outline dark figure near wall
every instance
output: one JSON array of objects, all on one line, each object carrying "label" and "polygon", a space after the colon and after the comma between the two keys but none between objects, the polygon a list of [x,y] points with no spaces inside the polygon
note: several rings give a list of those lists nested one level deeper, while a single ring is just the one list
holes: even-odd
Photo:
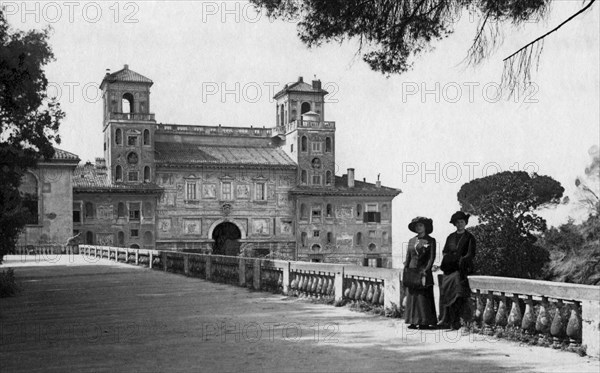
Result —
[{"label": "dark figure near wall", "polygon": [[411,221],[407,228],[418,235],[409,240],[406,258],[404,266],[420,274],[424,286],[420,286],[416,288],[407,287],[406,311],[405,321],[410,329],[427,329],[431,326],[435,326],[437,322],[433,289],[433,277],[431,271],[436,253],[436,240],[428,235],[433,231],[432,220],[424,217],[417,217]]},{"label": "dark figure near wall", "polygon": [[440,322],[437,324],[442,327],[448,327],[454,330],[460,329],[461,325],[461,318],[466,323],[471,322],[471,311],[469,303],[471,292],[467,276],[474,272],[473,261],[476,250],[476,242],[474,236],[469,232],[465,230],[470,215],[460,211],[453,214],[449,222],[456,226],[457,230],[448,236],[444,248],[442,252],[443,256],[440,268],[444,273],[440,291]]}]

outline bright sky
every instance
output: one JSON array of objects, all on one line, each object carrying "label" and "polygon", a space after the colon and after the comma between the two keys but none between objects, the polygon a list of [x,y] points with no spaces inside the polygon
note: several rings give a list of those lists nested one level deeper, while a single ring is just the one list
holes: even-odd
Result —
[{"label": "bright sky", "polygon": [[[60,86],[60,101],[67,114],[60,131],[63,140],[60,148],[76,153],[85,161],[102,155],[102,106],[97,89],[107,68],[117,72],[126,62],[131,69],[154,80],[150,106],[159,123],[236,126],[274,126],[275,112],[272,93],[302,75],[307,82],[316,75],[330,92],[325,119],[337,122],[336,157],[340,176],[349,166],[356,169],[356,178],[374,182],[379,174],[384,185],[402,189],[403,193],[394,200],[394,246],[399,246],[413,235],[405,227],[417,214],[434,219],[434,236],[441,242],[454,229],[448,222],[451,214],[459,208],[456,194],[463,183],[502,170],[527,170],[550,176],[561,182],[572,202],[576,200],[574,181],[591,161],[588,150],[600,143],[599,86],[599,6],[563,27],[546,40],[538,72],[532,76],[536,87],[515,100],[495,100],[503,58],[581,8],[582,1],[554,1],[551,17],[541,24],[532,23],[519,30],[505,29],[504,42],[492,57],[474,70],[462,64],[478,23],[466,16],[456,22],[456,32],[415,61],[415,69],[405,75],[388,78],[370,70],[356,54],[356,44],[333,44],[310,50],[298,40],[295,23],[272,21],[255,13],[247,2],[226,1],[136,2],[15,2],[3,1],[10,24],[17,29],[52,27],[51,43],[57,60],[47,67],[47,76],[52,83],[49,93],[56,95]],[[543,213],[551,226],[565,223],[568,216],[579,218],[583,212],[572,203]],[[222,97],[224,88],[230,92]]]}]

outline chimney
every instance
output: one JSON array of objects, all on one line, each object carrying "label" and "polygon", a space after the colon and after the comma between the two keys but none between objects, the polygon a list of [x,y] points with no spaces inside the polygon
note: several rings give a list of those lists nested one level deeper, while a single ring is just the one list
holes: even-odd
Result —
[{"label": "chimney", "polygon": [[303,82],[303,77],[301,76],[298,77],[298,82]]},{"label": "chimney", "polygon": [[106,70],[106,75],[110,75],[110,70],[108,67]]},{"label": "chimney", "polygon": [[129,65],[127,64],[124,65],[124,70],[129,70]]},{"label": "chimney", "polygon": [[96,168],[102,169],[100,168],[106,168],[106,162],[104,158],[101,158],[97,157],[96,159],[95,157]]},{"label": "chimney", "polygon": [[355,183],[354,174],[354,168],[348,168],[347,171],[347,183],[349,188],[353,188]]},{"label": "chimney", "polygon": [[381,188],[380,174],[378,174],[376,184],[376,188]]},{"label": "chimney", "polygon": [[319,80],[314,80],[313,79],[312,84],[313,89],[317,90],[321,90],[321,81]]}]

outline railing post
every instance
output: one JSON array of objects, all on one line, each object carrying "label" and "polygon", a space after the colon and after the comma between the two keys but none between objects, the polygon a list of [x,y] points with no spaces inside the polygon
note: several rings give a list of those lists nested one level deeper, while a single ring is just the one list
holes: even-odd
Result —
[{"label": "railing post", "polygon": [[290,265],[291,265],[289,261],[288,260],[282,270],[283,275],[282,278],[282,292],[285,296],[289,294],[290,286]]},{"label": "railing post", "polygon": [[254,258],[253,278],[253,287],[256,291],[261,289],[261,260],[257,257],[255,260]]},{"label": "railing post", "polygon": [[183,256],[184,275],[189,276],[189,254],[184,253]]},{"label": "railing post", "polygon": [[139,265],[139,249],[136,249],[135,254],[135,264],[138,265]]},{"label": "railing post", "polygon": [[397,270],[392,272],[390,276],[384,279],[384,308],[393,308],[394,305],[399,308],[401,307],[401,291],[400,272],[401,271]]},{"label": "railing post", "polygon": [[246,259],[244,258],[239,258],[238,261],[238,271],[239,285],[243,287],[247,286],[246,285]]},{"label": "railing post", "polygon": [[163,271],[167,271],[167,253],[168,252],[164,251],[160,254],[162,255],[161,259],[163,266]]},{"label": "railing post", "polygon": [[335,272],[334,283],[334,300],[337,301],[342,301],[344,296],[343,291],[344,271],[344,267],[341,267],[341,271]]},{"label": "railing post", "polygon": [[212,257],[211,255],[207,255],[205,269],[205,276],[207,280],[212,280]]},{"label": "railing post", "polygon": [[151,251],[148,252],[149,262],[149,269],[152,269],[153,267],[153,252]]},{"label": "railing post", "polygon": [[586,354],[590,356],[596,357],[600,356],[600,342],[598,337],[600,334],[600,322],[599,318],[600,312],[600,305],[597,301],[589,300],[583,300],[581,303],[582,335],[582,344],[587,346]]}]

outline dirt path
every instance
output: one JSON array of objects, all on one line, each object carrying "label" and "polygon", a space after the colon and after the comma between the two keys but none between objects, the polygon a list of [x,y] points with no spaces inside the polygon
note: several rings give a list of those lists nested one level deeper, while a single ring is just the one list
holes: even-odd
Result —
[{"label": "dirt path", "polygon": [[349,372],[382,371],[484,371],[599,372],[599,361],[580,357],[575,354],[492,339],[485,340],[481,335],[459,336],[455,333],[438,331],[424,332],[407,330],[402,320],[362,314],[347,309],[311,303],[177,275],[103,261],[97,264],[84,262],[79,256],[71,262],[65,257],[55,263],[24,263],[10,259],[1,267],[14,266],[23,291],[17,296],[0,300],[0,371],[5,372],[102,372],[149,371],[240,372],[253,371],[298,372],[342,371]]}]

